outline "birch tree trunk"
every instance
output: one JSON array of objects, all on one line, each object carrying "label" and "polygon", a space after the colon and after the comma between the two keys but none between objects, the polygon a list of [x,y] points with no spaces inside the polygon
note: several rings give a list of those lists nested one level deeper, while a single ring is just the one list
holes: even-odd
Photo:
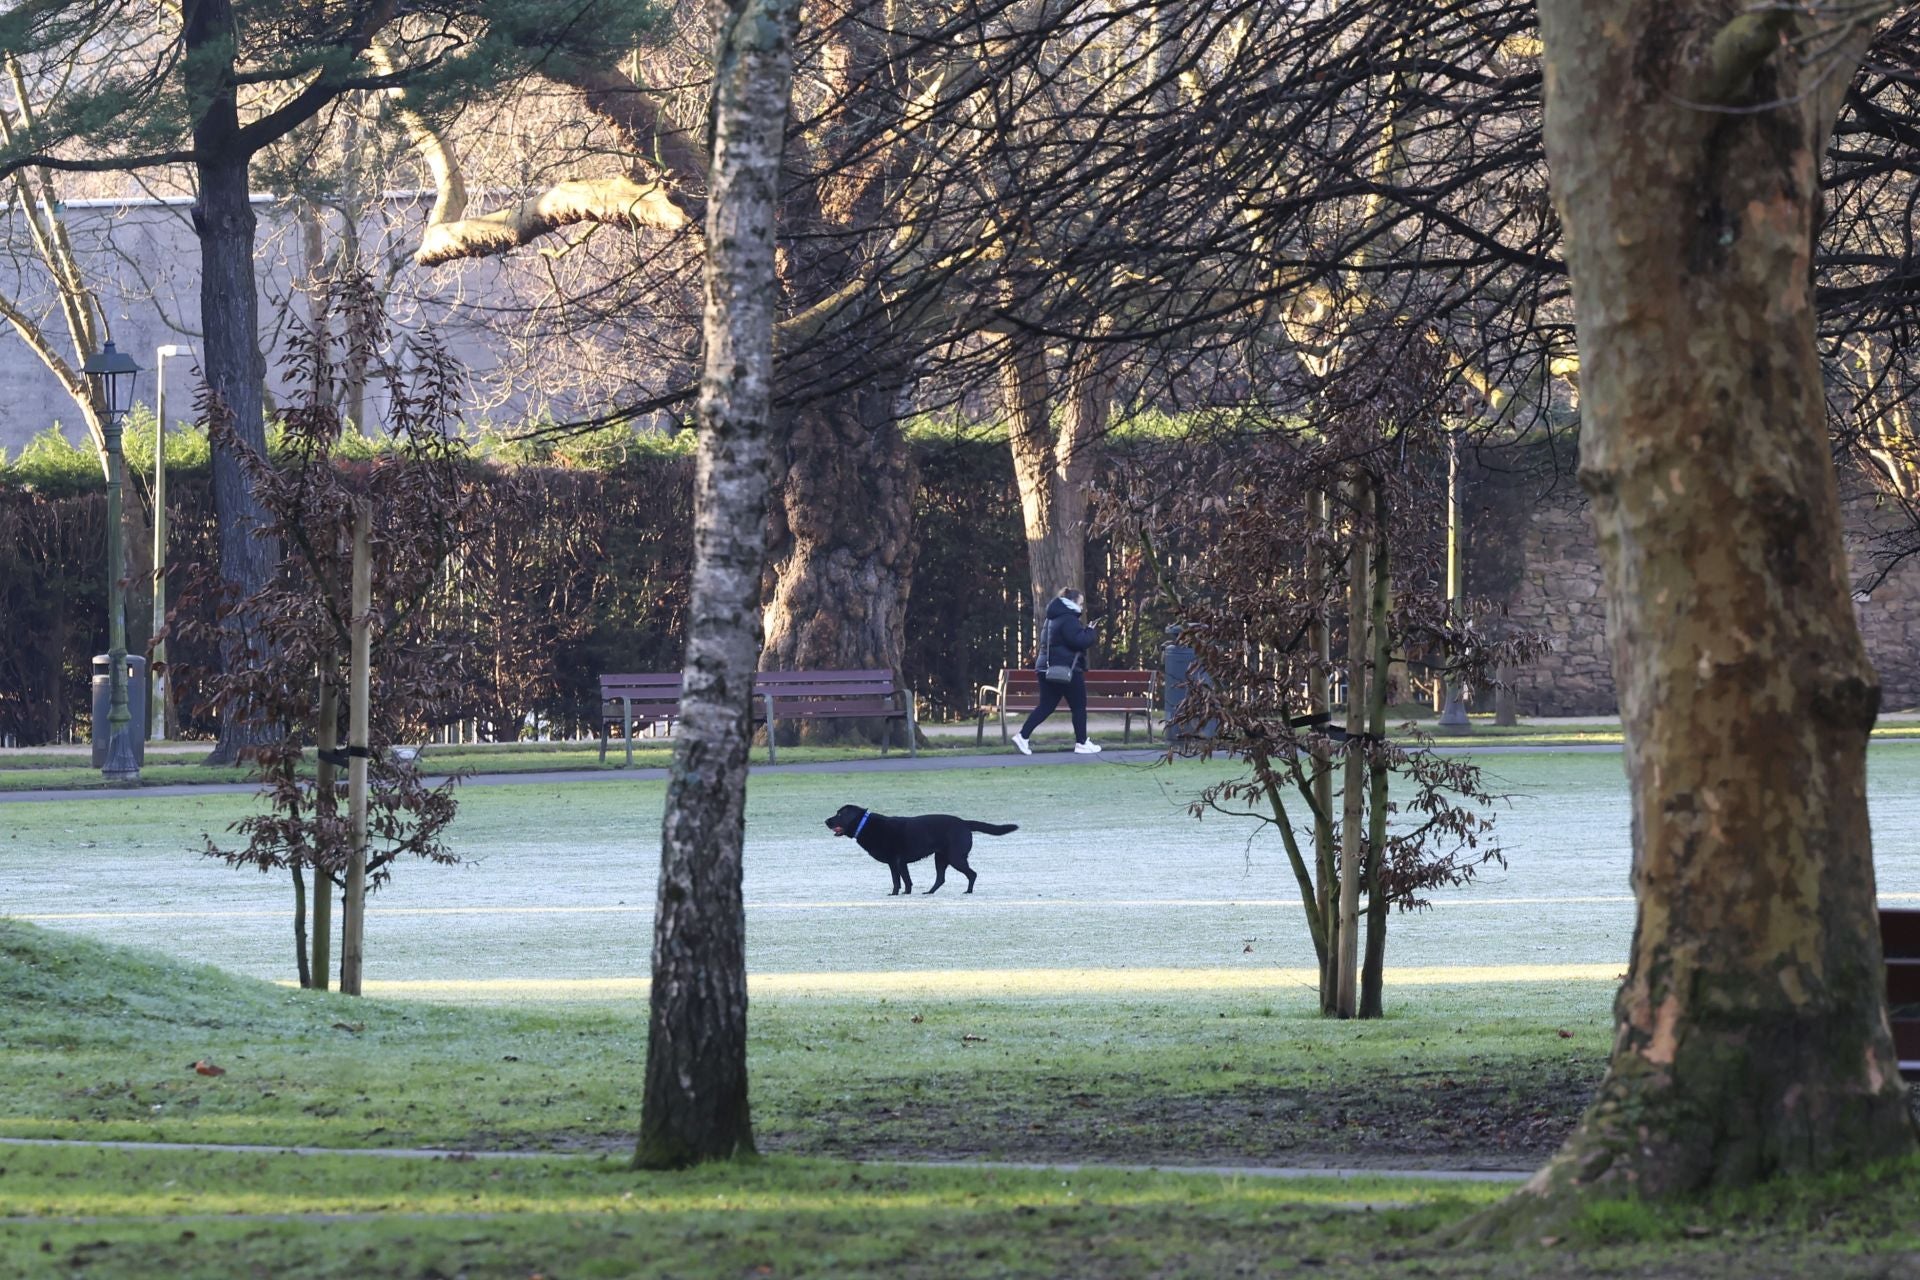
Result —
[{"label": "birch tree trunk", "polygon": [[[1314,663],[1308,682],[1310,714],[1331,713],[1332,634],[1329,615],[1327,547],[1331,533],[1330,502],[1325,490],[1314,490],[1308,498],[1308,518],[1311,529],[1307,558],[1308,582],[1316,603],[1309,633]],[[1312,788],[1318,913],[1330,936],[1337,936],[1334,890],[1337,864],[1333,820],[1333,761],[1324,737],[1317,737],[1312,748]],[[1321,958],[1319,992],[1322,1013],[1330,1015],[1337,1011],[1337,969],[1334,948],[1327,948]]]},{"label": "birch tree trunk", "polygon": [[[1366,940],[1361,972],[1358,1017],[1378,1018],[1383,1016],[1384,955],[1390,903],[1382,883],[1388,834],[1390,772],[1383,756],[1370,753],[1367,768],[1369,782],[1365,874],[1368,899]],[[1391,560],[1388,536],[1389,499],[1384,485],[1376,483],[1373,487],[1371,570],[1368,601],[1369,677],[1366,700],[1370,749],[1376,749],[1386,736],[1387,705],[1390,692],[1391,635],[1388,623],[1391,600]]]},{"label": "birch tree trunk", "polygon": [[705,364],[699,409],[695,550],[680,724],[666,802],[652,959],[651,1008],[637,1168],[669,1168],[753,1153],[747,1073],[747,1005],[741,865],[752,684],[760,653],[760,612],[768,496],[778,450],[772,418],[775,212],[791,78],[797,0],[727,0],[717,51],[706,269]]},{"label": "birch tree trunk", "polygon": [[1639,910],[1608,1074],[1576,1133],[1524,1191],[1475,1229],[1526,1236],[1568,1211],[1581,1190],[1657,1198],[1788,1174],[1851,1167],[1912,1151],[1915,1140],[1886,1018],[1865,790],[1865,747],[1880,695],[1853,617],[1816,348],[1810,262],[1819,204],[1818,170],[1833,118],[1875,19],[1855,31],[1810,29],[1836,12],[1783,6],[1740,12],[1698,0],[1541,0],[1548,108],[1546,143],[1575,296],[1582,375],[1582,469],[1601,548],[1633,806],[1633,886]]},{"label": "birch tree trunk", "polygon": [[1339,888],[1339,917],[1335,1015],[1349,1019],[1358,1012],[1358,903],[1360,870],[1364,856],[1365,755],[1357,743],[1366,730],[1367,667],[1370,655],[1367,638],[1371,599],[1368,588],[1369,488],[1364,472],[1356,472],[1346,486],[1351,515],[1348,581],[1348,641],[1346,730],[1348,738],[1344,762]]}]

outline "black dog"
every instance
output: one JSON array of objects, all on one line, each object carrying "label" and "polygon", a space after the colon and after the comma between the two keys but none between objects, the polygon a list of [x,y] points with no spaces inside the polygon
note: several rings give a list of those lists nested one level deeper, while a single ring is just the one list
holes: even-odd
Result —
[{"label": "black dog", "polygon": [[1016,824],[996,825],[940,814],[906,817],[889,817],[848,804],[825,821],[836,837],[851,836],[870,856],[888,866],[893,879],[892,895],[913,892],[908,863],[934,856],[937,876],[928,894],[936,892],[944,882],[949,865],[967,877],[969,894],[973,892],[976,875],[967,862],[974,831],[996,836],[1008,834],[1018,829]]}]

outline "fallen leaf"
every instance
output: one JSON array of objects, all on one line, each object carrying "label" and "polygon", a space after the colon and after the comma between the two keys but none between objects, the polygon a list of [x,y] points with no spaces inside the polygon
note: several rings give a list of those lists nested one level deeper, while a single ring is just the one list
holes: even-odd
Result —
[{"label": "fallen leaf", "polygon": [[1563,1029],[1558,1029],[1557,1032],[1558,1037],[1564,1039],[1569,1039],[1573,1037],[1573,1032]]},{"label": "fallen leaf", "polygon": [[204,1076],[215,1077],[226,1074],[226,1070],[207,1060],[198,1060],[191,1065],[196,1073]]},{"label": "fallen leaf", "polygon": [[331,1024],[333,1028],[357,1034],[364,1030],[364,1022],[351,1022],[337,1021]]}]

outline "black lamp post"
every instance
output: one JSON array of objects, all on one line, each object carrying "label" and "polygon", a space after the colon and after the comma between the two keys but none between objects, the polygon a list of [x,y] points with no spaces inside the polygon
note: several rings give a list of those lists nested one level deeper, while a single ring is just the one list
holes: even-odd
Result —
[{"label": "black lamp post", "polygon": [[101,419],[107,460],[109,658],[111,695],[108,744],[102,777],[108,782],[131,783],[139,781],[139,769],[130,734],[131,717],[128,703],[125,616],[125,554],[122,521],[122,433],[140,366],[109,341],[82,365],[95,406]]}]

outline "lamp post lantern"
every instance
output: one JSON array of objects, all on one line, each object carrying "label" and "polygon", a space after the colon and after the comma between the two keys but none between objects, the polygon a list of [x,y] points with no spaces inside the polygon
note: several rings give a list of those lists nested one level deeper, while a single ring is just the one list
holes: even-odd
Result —
[{"label": "lamp post lantern", "polygon": [[140,366],[109,341],[85,362],[82,369],[103,425],[107,465],[109,660],[111,694],[108,743],[102,777],[109,782],[132,783],[139,780],[139,767],[130,737],[125,628],[125,560],[122,521],[122,433]]},{"label": "lamp post lantern", "polygon": [[[192,348],[170,343],[156,348],[156,420],[153,545],[153,603],[152,634],[159,636],[166,623],[167,588],[166,575],[167,527],[165,438],[167,427],[165,403],[166,387],[166,362],[169,357],[192,357]],[[152,648],[149,711],[151,740],[164,741],[168,735],[166,641],[161,638],[154,641]]]}]

